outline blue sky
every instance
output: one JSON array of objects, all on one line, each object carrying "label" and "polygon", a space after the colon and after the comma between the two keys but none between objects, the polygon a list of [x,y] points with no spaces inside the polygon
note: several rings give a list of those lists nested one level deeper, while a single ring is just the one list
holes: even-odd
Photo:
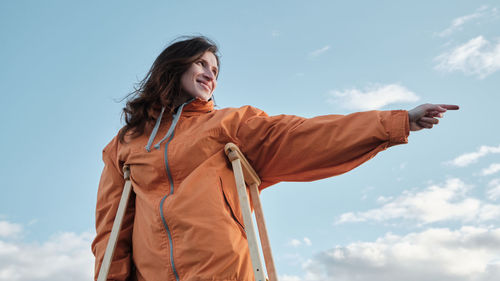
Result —
[{"label": "blue sky", "polygon": [[500,272],[500,138],[498,113],[500,80],[500,5],[495,1],[376,1],[254,1],[245,3],[232,1],[185,1],[181,3],[117,1],[70,3],[66,1],[10,1],[0,3],[0,64],[3,108],[0,112],[2,195],[0,199],[0,280],[89,280],[94,272],[90,243],[93,237],[95,199],[102,165],[101,151],[122,125],[120,115],[124,103],[120,101],[146,73],[155,58],[170,41],[181,35],[204,34],[220,44],[222,65],[215,97],[220,108],[253,105],[271,114],[291,114],[309,117],[326,114],[343,114],[365,110],[410,109],[423,102],[460,104],[460,112],[448,112],[435,129],[411,133],[408,144],[391,148],[353,171],[337,177],[309,183],[281,183],[265,190],[262,199],[280,280],[397,280],[404,276],[406,280],[493,280]]}]

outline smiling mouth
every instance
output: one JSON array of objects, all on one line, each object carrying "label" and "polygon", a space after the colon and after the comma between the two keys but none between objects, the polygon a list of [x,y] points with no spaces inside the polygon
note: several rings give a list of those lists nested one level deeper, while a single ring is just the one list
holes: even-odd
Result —
[{"label": "smiling mouth", "polygon": [[202,87],[209,91],[210,91],[210,89],[209,85],[203,82],[199,81],[198,82],[201,86],[202,84]]}]

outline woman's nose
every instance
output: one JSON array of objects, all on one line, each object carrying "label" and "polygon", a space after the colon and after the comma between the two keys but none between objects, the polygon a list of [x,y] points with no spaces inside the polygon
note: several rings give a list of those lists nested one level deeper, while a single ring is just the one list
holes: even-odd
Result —
[{"label": "woman's nose", "polygon": [[215,80],[215,76],[213,72],[209,70],[205,70],[204,72],[204,76],[208,79],[213,80]]}]

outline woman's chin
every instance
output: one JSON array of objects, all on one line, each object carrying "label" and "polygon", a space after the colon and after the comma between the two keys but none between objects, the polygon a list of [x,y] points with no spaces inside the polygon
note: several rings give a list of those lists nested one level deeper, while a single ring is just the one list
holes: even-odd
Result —
[{"label": "woman's chin", "polygon": [[207,101],[210,100],[210,99],[212,95],[210,94],[200,93],[192,96],[196,99],[199,99],[203,101]]}]

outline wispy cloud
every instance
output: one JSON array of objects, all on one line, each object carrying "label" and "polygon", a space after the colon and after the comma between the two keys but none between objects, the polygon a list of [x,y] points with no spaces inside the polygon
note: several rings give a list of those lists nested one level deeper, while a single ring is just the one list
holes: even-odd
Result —
[{"label": "wispy cloud", "polygon": [[473,13],[466,15],[453,19],[449,27],[442,31],[436,34],[441,37],[445,37],[450,35],[455,32],[461,30],[464,25],[469,22],[483,18],[492,17],[497,14],[497,8],[488,8],[487,6],[483,6],[479,8]]},{"label": "wispy cloud", "polygon": [[296,247],[303,246],[301,245],[311,246],[312,244],[311,240],[307,237],[305,237],[301,240],[297,239],[291,239],[289,243],[291,246]]},{"label": "wispy cloud", "polygon": [[460,167],[464,167],[476,162],[481,158],[489,154],[498,153],[500,153],[500,145],[496,147],[492,146],[486,146],[482,145],[477,151],[463,154],[448,162],[449,164]]},{"label": "wispy cloud", "polygon": [[487,192],[488,198],[492,200],[496,200],[500,198],[500,179],[497,178],[490,181],[488,185],[490,188]]},{"label": "wispy cloud", "polygon": [[[423,280],[469,281],[473,280],[484,281],[492,281],[497,280],[500,273],[500,263],[499,259],[500,245],[500,228],[485,228],[465,226],[457,230],[451,230],[447,228],[434,228],[401,236],[389,233],[373,242],[357,242],[327,250],[320,253],[303,265],[306,274],[299,279],[306,281],[332,281],[371,280],[375,281],[396,280],[418,281]],[[290,276],[290,280],[299,280],[294,276]]]},{"label": "wispy cloud", "polygon": [[486,168],[481,171],[481,174],[485,176],[488,175],[490,175],[496,173],[500,171],[500,163],[493,163],[488,167]]},{"label": "wispy cloud", "polygon": [[330,44],[325,46],[319,49],[313,51],[308,54],[308,56],[313,58],[316,57],[317,57],[323,54],[331,48]]},{"label": "wispy cloud", "polygon": [[62,281],[70,280],[81,281],[93,279],[93,256],[90,250],[90,245],[93,235],[89,233],[76,234],[74,233],[60,233],[41,243],[29,243],[16,239],[23,230],[21,225],[5,221],[0,221],[0,228],[4,234],[0,240],[0,280],[19,281]]},{"label": "wispy cloud", "polygon": [[458,46],[451,50],[441,54],[434,59],[438,63],[435,67],[435,69],[445,72],[451,72],[460,71],[467,75],[474,75],[482,79],[495,72],[500,69],[500,40],[493,44],[487,40],[482,36],[479,36],[470,40],[465,44]]},{"label": "wispy cloud", "polygon": [[332,90],[329,94],[328,102],[332,104],[339,104],[343,107],[352,110],[370,110],[379,109],[390,104],[399,103],[412,103],[417,101],[420,99],[417,95],[401,85],[395,84],[384,85],[374,84],[362,90],[355,89],[355,88],[342,91]]},{"label": "wispy cloud", "polygon": [[305,236],[303,240],[305,244],[305,245],[310,246],[312,245],[312,243],[310,239],[306,237]]},{"label": "wispy cloud", "polygon": [[385,221],[397,219],[404,219],[417,221],[418,223],[425,224],[454,220],[467,222],[497,220],[500,218],[500,205],[489,204],[475,198],[467,197],[467,193],[472,187],[457,178],[447,180],[443,185],[431,185],[424,190],[419,192],[405,191],[399,196],[382,200],[383,204],[381,207],[362,212],[351,212],[345,213],[339,216],[335,223],[338,224],[349,222],[378,221]]}]

